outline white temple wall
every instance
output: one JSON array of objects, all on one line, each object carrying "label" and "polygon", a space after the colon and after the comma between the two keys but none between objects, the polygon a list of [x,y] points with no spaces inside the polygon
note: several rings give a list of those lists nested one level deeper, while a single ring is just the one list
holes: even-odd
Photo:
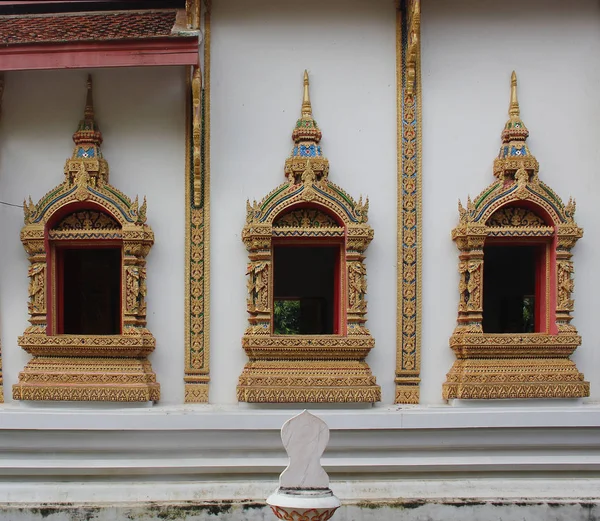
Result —
[{"label": "white temple wall", "polygon": [[600,97],[597,87],[600,83],[600,6],[596,0],[540,0],[497,2],[489,0],[422,0],[422,29],[424,225],[423,286],[422,403],[441,403],[441,385],[455,358],[447,342],[455,325],[458,299],[458,251],[450,237],[451,230],[458,222],[457,200],[466,203],[467,194],[474,198],[493,181],[492,166],[499,149],[501,132],[507,119],[512,69],[518,73],[521,116],[531,134],[528,144],[540,163],[540,177],[566,201],[572,195],[577,201],[576,221],[584,228],[584,236],[573,250],[575,270],[575,308],[573,324],[578,328],[583,341],[573,358],[591,385],[591,401],[600,399],[600,330],[598,326],[600,275],[597,265],[600,254],[600,220],[598,214],[600,147]]},{"label": "white temple wall", "polygon": [[[309,24],[300,22],[295,5],[274,0],[221,0],[213,5],[212,28],[211,403],[236,404],[235,387],[246,357],[239,343],[246,324],[246,253],[239,236],[245,219],[245,198],[260,199],[283,180],[283,164],[291,149],[291,132],[300,111],[302,70],[309,69],[314,115],[323,132],[323,149],[331,164],[331,179],[354,196],[369,195],[375,239],[367,251],[369,290],[369,326],[377,343],[368,360],[383,390],[383,403],[392,403],[396,339],[396,144],[395,21],[393,3],[386,0],[309,1],[305,11],[319,14]],[[599,162],[600,120],[600,64],[589,58],[600,52],[600,6],[593,0],[512,2],[500,11],[494,2],[425,0],[422,12],[424,236],[423,285],[422,404],[441,404],[441,385],[454,359],[447,342],[455,323],[457,299],[457,252],[449,233],[457,221],[456,200],[476,195],[493,180],[492,166],[507,113],[510,70],[517,69],[522,115],[531,133],[530,145],[541,164],[540,176],[565,199],[573,195],[578,202],[577,219],[586,232],[574,251],[576,285],[574,322],[584,339],[574,358],[591,384],[592,402],[600,397],[600,383],[596,297],[600,284],[595,259],[600,258],[600,229],[595,211],[599,187],[595,169]],[[157,240],[149,256],[149,325],[158,342],[151,359],[162,387],[161,405],[180,404],[183,398],[184,111],[183,68],[94,70],[96,115],[105,139],[103,149],[110,166],[112,183],[129,195],[148,195],[148,217]],[[40,71],[7,74],[0,130],[0,200],[17,204],[30,193],[35,201],[62,180],[63,163],[72,151],[71,136],[83,112],[85,71]],[[27,259],[18,237],[23,222],[21,209],[0,205],[0,320],[5,398],[10,401],[11,387],[29,357],[15,342],[27,324]]]},{"label": "white temple wall", "polygon": [[[246,359],[240,340],[246,324],[246,253],[239,236],[245,220],[245,198],[260,199],[284,179],[282,166],[291,149],[291,133],[300,112],[303,68],[310,71],[313,110],[324,135],[323,148],[331,163],[331,179],[354,196],[369,195],[375,238],[367,251],[369,323],[377,345],[367,359],[383,390],[383,406],[366,410],[332,405],[317,412],[331,427],[331,441],[323,459],[335,492],[346,504],[338,519],[550,519],[570,521],[598,518],[600,479],[600,406],[592,403],[600,397],[598,308],[600,229],[597,213],[600,128],[600,6],[596,0],[505,0],[423,0],[422,24],[424,213],[423,320],[421,407],[392,406],[396,352],[396,129],[395,13],[393,0],[307,0],[301,5],[279,0],[214,0],[212,17],[211,346],[211,406],[183,404],[184,316],[184,77],[182,68],[94,70],[96,111],[113,184],[130,196],[148,196],[148,220],[157,238],[148,258],[148,323],[158,342],[151,359],[163,390],[160,404],[147,410],[102,404],[48,404],[46,409],[17,402],[3,404],[0,413],[0,519],[111,519],[115,517],[213,519],[271,519],[263,504],[286,462],[278,429],[295,411],[288,404],[278,410],[236,405],[235,386]],[[541,177],[563,197],[575,196],[578,204],[576,218],[586,233],[574,250],[576,284],[574,321],[584,340],[574,359],[591,383],[592,396],[584,407],[568,401],[485,403],[463,408],[441,405],[441,386],[454,359],[447,342],[455,324],[457,300],[457,251],[449,236],[458,219],[457,200],[476,195],[493,180],[492,165],[507,116],[510,71],[517,69],[522,116],[532,135],[529,142],[541,165]],[[72,151],[71,136],[83,114],[86,71],[7,73],[0,127],[0,200],[18,205],[30,193],[35,201],[62,180],[63,164]],[[27,324],[27,259],[19,239],[23,210],[0,205],[0,329],[5,397],[10,402],[11,388],[29,357],[15,343]]]},{"label": "white temple wall", "polygon": [[[35,202],[47,192],[62,182],[64,162],[73,152],[72,135],[83,116],[87,72],[93,73],[96,118],[104,137],[103,152],[109,164],[111,183],[130,197],[146,195],[148,203],[148,222],[154,231],[156,241],[148,257],[148,327],[156,337],[157,347],[150,359],[161,386],[161,404],[181,403],[183,399],[184,255],[185,220],[184,207],[184,76],[182,67],[165,68],[105,69],[85,71],[55,71],[13,72],[5,75],[5,88],[0,125],[0,201],[19,204],[30,195]],[[12,387],[30,356],[17,345],[17,338],[27,326],[28,278],[28,260],[19,238],[23,220],[23,209],[0,205],[0,325],[5,401],[11,401]]]}]

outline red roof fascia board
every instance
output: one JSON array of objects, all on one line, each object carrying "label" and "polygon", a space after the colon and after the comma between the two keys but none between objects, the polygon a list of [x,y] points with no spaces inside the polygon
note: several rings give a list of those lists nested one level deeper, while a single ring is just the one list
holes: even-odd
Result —
[{"label": "red roof fascia board", "polygon": [[194,65],[198,63],[198,32],[186,28],[185,10],[165,9],[145,11],[115,11],[101,12],[6,16],[0,17],[0,71],[44,69],[161,65]]},{"label": "red roof fascia board", "polygon": [[23,45],[0,48],[0,71],[85,68],[132,66],[197,65],[199,60],[197,36],[188,38],[170,38],[160,39],[112,42],[97,42]]}]

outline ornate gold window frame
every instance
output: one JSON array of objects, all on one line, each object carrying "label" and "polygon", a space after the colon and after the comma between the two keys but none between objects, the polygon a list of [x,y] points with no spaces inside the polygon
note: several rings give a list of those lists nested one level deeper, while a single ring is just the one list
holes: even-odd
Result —
[{"label": "ornate gold window frame", "polygon": [[[466,209],[459,203],[460,223],[451,234],[459,250],[459,291],[458,324],[449,342],[457,357],[443,386],[443,399],[567,398],[589,397],[589,384],[569,357],[582,342],[571,322],[574,303],[570,296],[573,290],[571,250],[583,233],[574,220],[575,202],[571,200],[565,205],[557,194],[538,178],[539,164],[525,143],[529,133],[521,119],[517,95],[517,78],[513,71],[509,117],[503,132],[500,153],[494,164],[494,175],[498,178],[473,201],[469,197]],[[499,239],[507,244],[519,242],[546,244],[545,317],[545,330],[539,333],[509,334],[483,333],[483,290],[484,246],[487,241]]]},{"label": "ornate gold window frame", "polygon": [[[356,201],[328,179],[329,163],[322,155],[320,143],[321,133],[313,118],[308,89],[308,75],[305,71],[302,114],[293,133],[295,145],[291,157],[286,160],[285,172],[288,180],[270,193],[259,203],[247,204],[247,220],[241,236],[249,253],[248,278],[248,301],[249,325],[242,340],[242,345],[249,359],[239,379],[237,390],[238,400],[245,402],[273,403],[332,402],[375,402],[380,400],[380,390],[365,359],[375,343],[366,326],[366,269],[363,263],[365,251],[373,237],[373,229],[367,224],[368,202]],[[344,252],[341,289],[343,325],[338,335],[276,335],[272,333],[273,295],[273,241],[282,238],[292,241],[328,240],[343,244]],[[315,210],[320,219],[288,219],[293,211],[302,208]]]},{"label": "ornate gold window frame", "polygon": [[[109,169],[100,149],[102,137],[94,118],[91,78],[89,78],[85,115],[73,137],[75,144],[73,155],[66,163],[63,182],[48,193],[36,204],[31,201],[24,203],[25,225],[21,233],[21,239],[30,261],[29,276],[29,320],[31,324],[19,339],[19,345],[33,357],[19,376],[18,383],[13,386],[13,399],[20,400],[121,401],[128,402],[158,401],[160,388],[147,357],[155,348],[155,339],[146,327],[146,257],[154,241],[153,231],[146,223],[146,200],[140,205],[137,198],[133,201],[109,183]],[[52,251],[57,244],[67,242],[81,245],[106,244],[107,240],[122,247],[121,280],[121,335],[81,335],[57,334],[56,324],[51,319],[56,316],[56,297],[51,297],[51,287],[56,294],[56,280]],[[82,210],[103,218],[95,219],[69,219]]]}]

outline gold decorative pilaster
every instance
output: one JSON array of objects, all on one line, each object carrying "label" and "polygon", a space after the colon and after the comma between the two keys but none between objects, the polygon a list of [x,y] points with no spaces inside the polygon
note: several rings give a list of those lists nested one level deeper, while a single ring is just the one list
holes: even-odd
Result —
[{"label": "gold decorative pilaster", "polygon": [[[185,391],[184,402],[189,403],[207,403],[209,399],[209,321],[210,313],[209,296],[210,254],[209,250],[210,196],[210,41],[211,35],[210,26],[211,4],[210,0],[205,0],[203,14],[204,39],[203,72],[199,65],[186,69],[186,221],[185,345]],[[202,4],[201,0],[188,0],[186,4],[190,29],[199,29],[201,25]]]},{"label": "gold decorative pilaster", "polygon": [[[2,368],[2,364],[1,341],[0,344],[0,403],[4,403],[3,385]],[[2,105],[4,89],[4,74],[0,72],[0,119],[2,112]]]},{"label": "gold decorative pilaster", "polygon": [[398,0],[396,27],[397,74],[398,190],[397,231],[398,236],[397,249],[397,339],[395,403],[419,404],[421,341],[422,215],[421,104],[422,100],[420,70],[420,0]]}]

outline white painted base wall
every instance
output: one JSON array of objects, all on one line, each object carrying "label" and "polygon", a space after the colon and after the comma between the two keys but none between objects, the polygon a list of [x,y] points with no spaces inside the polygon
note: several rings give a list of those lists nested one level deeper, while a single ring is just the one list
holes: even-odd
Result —
[{"label": "white painted base wall", "polygon": [[[207,406],[111,411],[40,411],[35,418],[19,409],[5,408],[0,433],[0,520],[41,519],[52,514],[52,521],[67,519],[177,519],[202,520],[211,518],[260,520],[273,518],[264,505],[265,498],[276,488],[278,475],[288,463],[278,434],[281,424],[293,414],[293,410],[253,411]],[[344,504],[338,519],[443,519],[562,520],[597,519],[600,506],[600,407],[582,405],[578,407],[416,408],[389,407],[360,411],[314,411],[332,428],[329,446],[322,461],[332,480],[331,488]]]},{"label": "white painted base wall", "polygon": [[[335,514],[335,521],[426,521],[462,521],[466,519],[494,521],[597,521],[600,510],[598,502],[579,503],[547,501],[526,501],[514,502],[497,500],[491,501],[442,501],[413,502],[412,501],[352,504],[343,505]],[[10,507],[0,510],[0,521],[71,521],[75,520],[98,521],[132,520],[143,521],[181,520],[192,521],[220,520],[227,521],[271,521],[276,519],[269,508],[259,503],[250,502],[199,502],[182,504],[114,505],[103,507],[95,505],[61,507],[51,506]]]}]

